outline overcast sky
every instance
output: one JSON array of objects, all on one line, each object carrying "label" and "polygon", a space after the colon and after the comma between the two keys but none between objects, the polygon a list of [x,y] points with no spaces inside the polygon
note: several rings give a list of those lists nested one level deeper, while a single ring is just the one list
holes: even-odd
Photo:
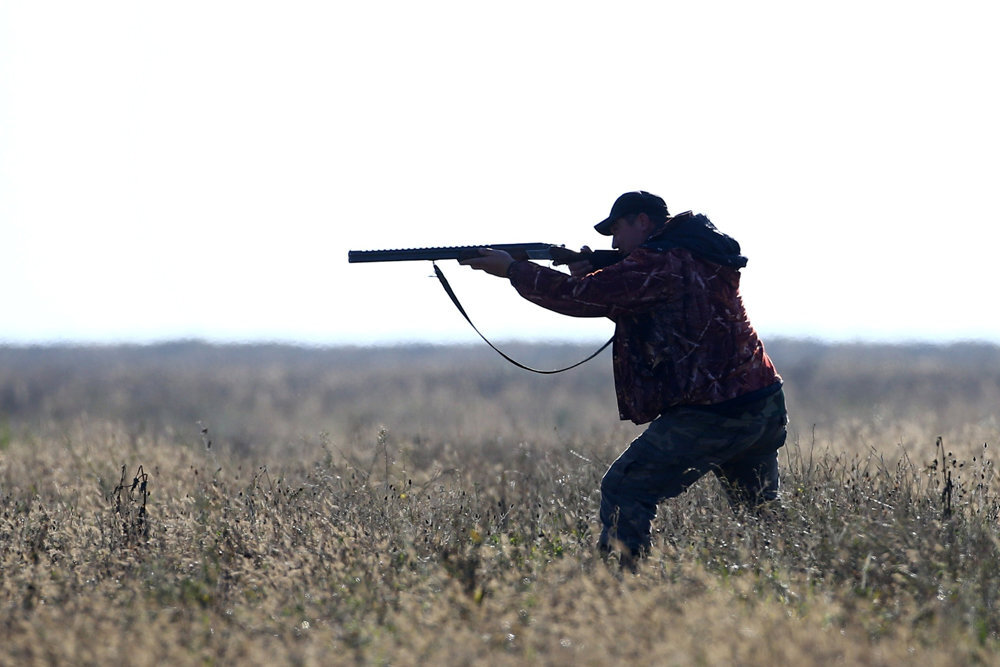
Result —
[{"label": "overcast sky", "polygon": [[[743,294],[755,326],[766,336],[808,336],[836,340],[1000,340],[993,287],[1000,222],[999,10],[996,2],[529,2],[73,1],[13,0],[0,5],[0,343],[159,341],[180,338],[322,344],[478,340],[435,282],[428,263],[348,265],[348,249],[538,241],[598,247],[607,241],[591,230],[621,192],[644,188],[664,196],[672,212],[696,209],[740,241],[750,261],[743,275]],[[447,261],[441,265],[481,330],[495,338],[597,340],[611,334],[611,322],[563,318],[526,303],[504,282]]]}]

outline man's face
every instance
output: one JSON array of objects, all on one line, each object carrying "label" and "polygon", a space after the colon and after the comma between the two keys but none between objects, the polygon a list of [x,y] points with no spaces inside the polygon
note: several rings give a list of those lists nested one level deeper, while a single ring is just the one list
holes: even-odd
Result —
[{"label": "man's face", "polygon": [[611,225],[612,239],[612,247],[627,255],[647,240],[652,226],[647,214],[641,213],[636,215],[619,218]]}]

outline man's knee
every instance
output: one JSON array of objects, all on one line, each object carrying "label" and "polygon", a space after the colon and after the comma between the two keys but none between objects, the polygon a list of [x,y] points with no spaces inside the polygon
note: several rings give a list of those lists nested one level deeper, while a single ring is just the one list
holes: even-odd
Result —
[{"label": "man's knee", "polygon": [[620,471],[616,470],[613,465],[605,474],[601,481],[600,490],[603,497],[618,497],[623,487],[622,483],[623,477]]},{"label": "man's knee", "polygon": [[752,507],[778,499],[780,480],[777,459],[777,452],[764,456],[729,464],[716,473],[722,483],[731,504]]}]

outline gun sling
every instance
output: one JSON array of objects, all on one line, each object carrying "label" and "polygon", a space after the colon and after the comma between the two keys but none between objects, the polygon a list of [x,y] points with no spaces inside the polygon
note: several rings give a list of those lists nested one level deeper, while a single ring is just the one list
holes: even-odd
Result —
[{"label": "gun sling", "polygon": [[549,370],[536,369],[523,364],[512,358],[497,347],[483,335],[470,318],[461,304],[443,273],[435,261],[433,265],[435,273],[445,291],[461,314],[480,337],[494,350],[510,363],[524,370],[539,374],[555,374],[573,369],[589,361],[597,356],[613,342],[614,335],[596,351],[585,359],[564,368]]}]

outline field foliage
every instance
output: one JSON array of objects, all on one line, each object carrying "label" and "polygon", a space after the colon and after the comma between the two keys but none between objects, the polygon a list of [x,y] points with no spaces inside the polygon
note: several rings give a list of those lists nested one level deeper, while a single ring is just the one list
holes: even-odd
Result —
[{"label": "field foliage", "polygon": [[[651,664],[900,664],[996,664],[1000,643],[1000,483],[992,454],[1000,439],[1000,348],[985,345],[907,346],[830,345],[778,339],[768,347],[785,380],[792,422],[789,443],[782,452],[783,515],[766,519],[732,513],[711,477],[659,507],[652,554],[633,575],[595,553],[600,477],[640,428],[617,421],[608,353],[572,372],[546,377],[525,374],[481,347],[303,348],[182,343],[145,347],[71,348],[0,348],[0,651],[0,664],[263,664],[608,664],[625,660]],[[588,352],[576,346],[512,345],[510,351],[533,365],[556,367]]]}]

